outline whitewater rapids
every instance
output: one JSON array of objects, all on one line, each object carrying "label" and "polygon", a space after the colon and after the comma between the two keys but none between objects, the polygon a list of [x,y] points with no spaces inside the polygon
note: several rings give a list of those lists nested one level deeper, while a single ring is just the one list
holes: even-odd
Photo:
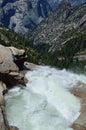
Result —
[{"label": "whitewater rapids", "polygon": [[85,83],[86,85],[86,77],[83,75],[79,75],[69,72],[68,72],[65,70],[59,70],[52,68],[48,67],[44,67],[40,66],[37,70],[31,71],[30,71],[26,74],[26,78],[28,79],[27,87],[23,89],[22,89],[18,86],[14,87],[13,89],[9,90],[8,94],[5,95],[6,107],[7,118],[9,122],[10,125],[16,126],[20,129],[18,130],[72,130],[72,128],[70,128],[70,126],[76,119],[80,114],[80,102],[74,95],[70,93],[69,89],[74,86],[77,85],[78,82]]}]

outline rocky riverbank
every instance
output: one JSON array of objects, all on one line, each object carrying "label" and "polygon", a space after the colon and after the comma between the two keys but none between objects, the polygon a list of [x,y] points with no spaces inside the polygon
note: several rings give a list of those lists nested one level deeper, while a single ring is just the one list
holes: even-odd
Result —
[{"label": "rocky riverbank", "polygon": [[5,109],[5,104],[3,94],[7,92],[7,88],[5,84],[5,82],[4,84],[1,80],[0,83],[0,130],[17,130],[19,129],[13,126],[9,126],[6,116]]},{"label": "rocky riverbank", "polygon": [[[17,84],[20,84],[25,85],[26,81],[25,76],[24,76],[28,69],[29,70],[33,70],[38,67],[38,66],[31,63],[26,62],[27,60],[27,56],[26,58],[25,52],[24,50],[20,50],[16,48],[12,47],[7,47],[0,45],[0,130],[17,130],[19,129],[13,126],[9,126],[8,122],[6,118],[5,108],[5,104],[3,95],[7,92],[10,87],[11,85],[11,87]],[[71,92],[80,99],[82,107],[81,108],[81,113],[78,119],[73,123],[71,127],[75,130],[86,130],[86,86],[85,84],[81,84],[79,83],[78,85],[71,89]],[[24,70],[25,69],[27,70]]]},{"label": "rocky riverbank", "polygon": [[[23,50],[18,50],[17,48],[11,47],[7,47],[0,45],[0,130],[19,130],[15,127],[9,126],[8,122],[6,118],[5,108],[5,104],[3,95],[7,92],[8,88],[6,88],[17,84],[18,83],[24,84],[24,76],[21,72],[20,74],[20,69],[21,68],[17,67],[21,65],[22,66],[25,59],[24,55],[25,53],[25,51]],[[19,61],[17,60],[21,61],[21,64],[18,63],[18,64],[15,63]]]},{"label": "rocky riverbank", "polygon": [[25,51],[24,50],[20,50],[16,48],[12,47],[7,47],[0,45],[0,80],[4,82],[4,84],[5,82],[7,86],[12,86],[18,84],[18,83],[23,84],[24,84],[24,74],[23,76],[21,72],[20,74],[20,71],[23,67],[24,61],[26,61]]},{"label": "rocky riverbank", "polygon": [[81,103],[81,110],[80,113],[81,111],[80,115],[76,121],[72,124],[72,128],[75,130],[86,130],[86,85],[84,84],[82,84],[78,83],[80,84],[76,86],[72,89],[71,90],[72,93],[80,99]]},{"label": "rocky riverbank", "polygon": [[[29,70],[33,70],[35,66],[34,65],[24,61],[28,60],[27,59],[27,56],[25,55],[25,51],[20,49],[18,49],[14,47],[7,47],[0,45],[0,130],[17,130],[19,129],[13,126],[9,126],[8,122],[6,118],[5,108],[4,95],[8,90],[11,87],[17,84],[20,84],[25,85],[26,81],[26,78],[25,80],[24,76],[28,69]],[[25,72],[21,70],[23,70],[24,67],[26,70]]]}]

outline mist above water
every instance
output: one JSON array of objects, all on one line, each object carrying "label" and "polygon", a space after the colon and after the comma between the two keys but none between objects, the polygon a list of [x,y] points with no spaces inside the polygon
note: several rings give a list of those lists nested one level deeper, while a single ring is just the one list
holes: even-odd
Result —
[{"label": "mist above water", "polygon": [[70,128],[70,126],[77,117],[79,116],[80,112],[80,102],[74,95],[70,93],[69,89],[74,86],[77,85],[78,82],[86,83],[86,77],[83,75],[79,75],[69,72],[68,72],[65,70],[59,70],[52,68],[48,67],[44,67],[40,66],[37,70],[31,71],[29,71],[26,75],[26,76],[28,80],[27,87],[23,89],[22,89],[18,86],[14,87],[16,88],[11,89],[5,97],[6,103],[6,111],[8,120],[11,126],[12,125],[16,126],[21,130],[72,130],[72,128]]}]

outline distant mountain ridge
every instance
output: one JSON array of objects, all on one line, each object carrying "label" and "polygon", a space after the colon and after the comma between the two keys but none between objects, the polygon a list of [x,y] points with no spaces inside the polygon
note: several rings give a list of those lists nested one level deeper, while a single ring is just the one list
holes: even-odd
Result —
[{"label": "distant mountain ridge", "polygon": [[[5,26],[12,29],[17,32],[24,34],[26,34],[27,33],[29,29],[31,29],[41,22],[44,18],[49,16],[51,12],[55,11],[58,7],[60,3],[63,0],[0,0],[0,22]],[[71,5],[79,5],[85,2],[86,2],[86,0],[70,0]],[[69,0],[64,0],[67,1]]]}]

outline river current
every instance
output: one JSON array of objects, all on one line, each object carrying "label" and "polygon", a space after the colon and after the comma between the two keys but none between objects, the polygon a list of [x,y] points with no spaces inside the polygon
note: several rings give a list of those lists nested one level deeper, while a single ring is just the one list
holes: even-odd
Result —
[{"label": "river current", "polygon": [[8,94],[5,95],[6,107],[7,118],[9,122],[10,125],[18,126],[19,130],[72,130],[72,128],[70,128],[70,126],[77,118],[80,114],[80,101],[72,94],[71,94],[69,90],[79,82],[84,83],[86,84],[86,77],[83,75],[74,74],[74,73],[66,71],[64,68],[64,70],[60,70],[52,68],[45,66],[46,67],[40,66],[35,70],[33,71],[29,71],[26,75],[27,80],[28,78],[28,83],[25,85],[28,87],[22,88],[18,87],[20,86],[15,86],[13,89],[9,90]]}]

